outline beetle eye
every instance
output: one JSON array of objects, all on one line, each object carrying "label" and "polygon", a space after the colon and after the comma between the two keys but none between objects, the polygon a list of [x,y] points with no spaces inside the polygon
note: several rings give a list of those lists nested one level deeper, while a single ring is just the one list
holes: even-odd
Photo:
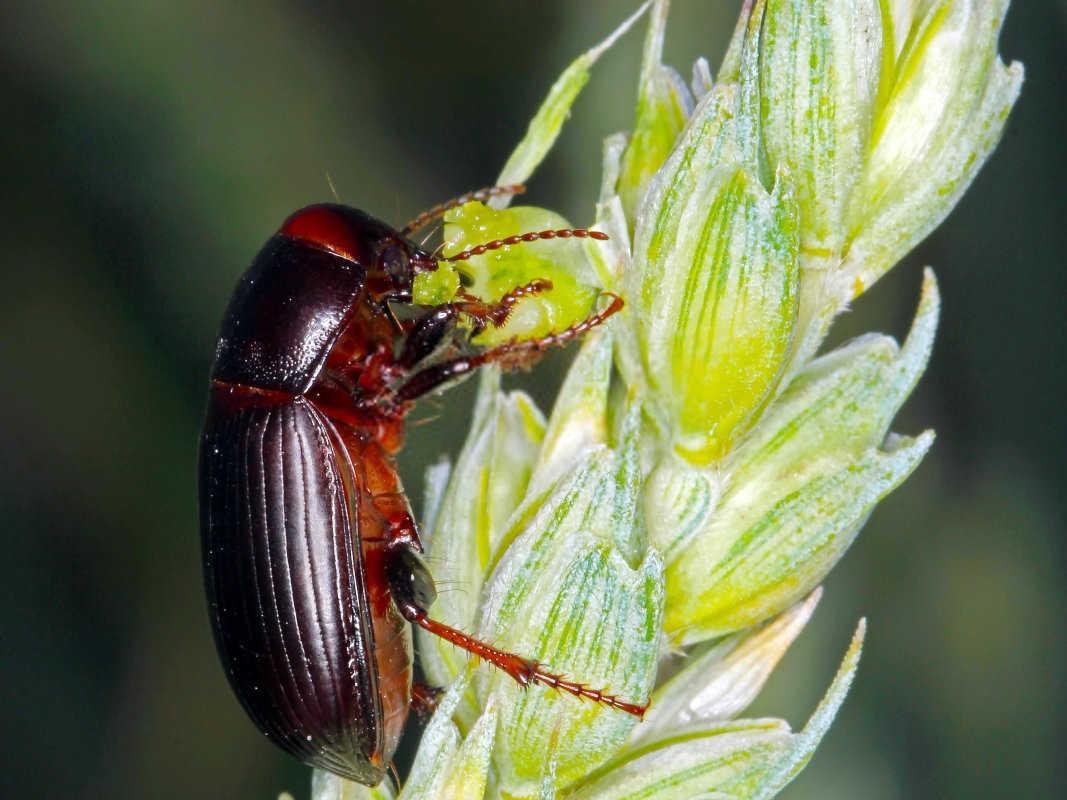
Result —
[{"label": "beetle eye", "polygon": [[410,260],[404,248],[398,244],[388,244],[382,250],[379,257],[380,268],[392,279],[395,284],[402,286],[409,286],[412,280]]}]

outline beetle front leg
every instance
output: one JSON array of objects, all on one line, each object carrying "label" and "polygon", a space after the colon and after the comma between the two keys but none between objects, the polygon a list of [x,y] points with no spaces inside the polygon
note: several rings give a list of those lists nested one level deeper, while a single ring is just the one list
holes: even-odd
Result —
[{"label": "beetle front leg", "polygon": [[432,392],[453,380],[469,373],[481,366],[480,362],[473,357],[454,359],[430,366],[413,374],[394,394],[387,398],[386,402],[391,405],[400,406]]},{"label": "beetle front leg", "polygon": [[611,298],[608,306],[566,329],[536,339],[509,342],[471,356],[459,357],[438,363],[416,372],[391,396],[390,402],[400,404],[410,402],[439,388],[451,381],[489,364],[496,364],[506,370],[529,366],[542,356],[548,349],[561,346],[602,324],[623,308],[624,302],[619,296],[605,292],[604,296]]},{"label": "beetle front leg", "polygon": [[539,278],[512,289],[495,302],[485,302],[476,297],[462,294],[463,302],[455,304],[478,325],[474,335],[489,325],[500,328],[507,322],[516,304],[523,298],[551,290],[554,284],[548,279]]},{"label": "beetle front leg", "polygon": [[397,362],[399,366],[410,369],[433,354],[445,338],[454,328],[460,309],[456,304],[446,304],[434,308],[416,320],[404,343],[404,347]]},{"label": "beetle front leg", "polygon": [[453,330],[460,314],[467,316],[476,324],[475,334],[489,325],[499,327],[505,324],[515,306],[521,299],[550,290],[553,284],[548,279],[536,279],[528,283],[512,289],[495,302],[485,302],[474,296],[461,294],[458,301],[437,306],[415,321],[407,337],[398,364],[406,368],[411,368],[430,356]]}]

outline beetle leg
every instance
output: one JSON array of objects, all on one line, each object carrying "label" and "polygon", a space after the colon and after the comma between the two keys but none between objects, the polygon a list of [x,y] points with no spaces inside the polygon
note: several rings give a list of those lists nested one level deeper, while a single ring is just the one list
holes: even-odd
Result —
[{"label": "beetle leg", "polygon": [[612,300],[608,306],[570,327],[537,339],[509,342],[471,356],[454,358],[430,366],[413,374],[388,400],[397,404],[406,403],[431,392],[454,379],[460,377],[488,364],[496,364],[507,370],[528,366],[534,362],[548,349],[561,346],[602,324],[623,307],[623,300],[615,294],[605,293]]},{"label": "beetle leg", "polygon": [[444,692],[442,688],[417,681],[412,686],[411,708],[421,720],[426,720],[434,713]]},{"label": "beetle leg", "polygon": [[400,545],[407,545],[421,552],[422,547],[418,531],[405,494],[401,491],[377,493],[373,495],[371,501],[376,511],[381,515],[386,525],[385,539],[391,546]]},{"label": "beetle leg", "polygon": [[456,304],[445,304],[436,307],[417,319],[405,340],[404,347],[397,362],[399,366],[409,369],[434,353],[445,337],[454,327],[456,319],[462,309]]},{"label": "beetle leg", "polygon": [[526,284],[515,288],[493,303],[487,303],[474,296],[463,294],[458,302],[443,304],[434,308],[416,320],[406,338],[403,350],[397,362],[400,367],[410,368],[432,355],[448,333],[454,329],[456,319],[461,314],[471,317],[480,331],[490,324],[496,327],[504,325],[516,304],[522,299],[551,289],[553,284],[548,279],[536,279]]},{"label": "beetle leg", "polygon": [[588,699],[642,718],[647,710],[647,704],[630,703],[604,691],[592,688],[550,672],[537,662],[491,646],[460,631],[430,618],[426,611],[409,604],[400,608],[401,613],[411,622],[486,661],[505,672],[522,687],[538,684],[564,691],[576,697]]},{"label": "beetle leg", "polygon": [[546,670],[537,662],[494,647],[463,632],[430,618],[428,610],[436,600],[437,592],[425,563],[415,550],[402,544],[390,547],[386,555],[385,568],[391,596],[401,615],[408,621],[490,663],[505,672],[523,687],[536,683],[565,691],[577,697],[595,701],[642,718],[648,706],[626,702],[601,690],[593,689]]},{"label": "beetle leg", "polygon": [[462,357],[445,361],[428,367],[415,373],[392,394],[385,397],[381,402],[388,407],[396,406],[401,407],[407,403],[432,392],[456,378],[466,375],[482,364],[474,363],[474,358],[466,358]]},{"label": "beetle leg", "polygon": [[458,306],[461,312],[472,318],[478,326],[475,334],[489,325],[500,327],[506,323],[517,303],[525,297],[551,290],[553,286],[551,280],[539,278],[514,288],[505,294],[497,302],[487,303],[471,295],[461,295],[463,301],[454,305]]}]

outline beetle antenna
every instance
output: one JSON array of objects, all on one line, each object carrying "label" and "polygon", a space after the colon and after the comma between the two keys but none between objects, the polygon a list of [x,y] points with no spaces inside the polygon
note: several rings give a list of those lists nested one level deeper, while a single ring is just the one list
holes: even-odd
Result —
[{"label": "beetle antenna", "polygon": [[452,262],[468,260],[472,257],[481,255],[489,251],[508,247],[517,244],[542,240],[577,238],[589,238],[601,241],[608,240],[609,236],[603,232],[582,228],[566,228],[523,233],[484,243],[468,249],[449,257],[439,258],[440,261]]},{"label": "beetle antenna", "polygon": [[435,206],[421,213],[405,225],[400,231],[401,235],[409,236],[416,231],[453,208],[457,207],[471,201],[478,201],[482,202],[496,196],[511,196],[525,193],[525,184],[508,184],[486,187],[469,192]]}]

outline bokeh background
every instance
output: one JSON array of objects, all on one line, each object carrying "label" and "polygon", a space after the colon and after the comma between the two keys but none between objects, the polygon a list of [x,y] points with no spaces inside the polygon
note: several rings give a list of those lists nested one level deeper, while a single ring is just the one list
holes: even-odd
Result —
[{"label": "bokeh background", "polygon": [[[398,223],[439,199],[491,182],[558,70],[634,8],[637,0],[437,3],[268,0],[232,3],[26,0],[0,4],[0,149],[4,243],[0,322],[0,508],[4,538],[0,619],[0,796],[89,798],[270,798],[283,788],[307,796],[307,771],[268,745],[242,716],[214,659],[201,591],[194,470],[197,435],[218,318],[238,275],[279,220],[304,203],[330,198],[329,178],[342,199]],[[905,433],[935,426],[940,440],[919,471],[882,505],[828,583],[823,606],[754,709],[802,723],[831,676],[857,617],[869,616],[869,642],[855,689],[815,760],[787,793],[789,799],[1064,797],[1067,757],[1065,486],[1064,344],[1067,57],[1064,2],[1016,0],[1004,29],[1002,53],[1027,62],[1028,79],[1001,148],[948,222],[838,323],[838,339],[872,329],[903,334],[917,297],[922,263],[936,264],[944,295],[943,325],[930,369],[895,426]],[[630,125],[642,33],[635,32],[601,62],[555,152],[531,183],[531,201],[559,208],[578,224],[591,220],[602,136]],[[456,449],[470,411],[469,385],[424,408],[401,465],[414,495],[427,462]],[[696,55],[721,56],[739,2],[676,0],[668,56],[684,70]],[[546,403],[566,355],[539,370],[535,394]]]}]

